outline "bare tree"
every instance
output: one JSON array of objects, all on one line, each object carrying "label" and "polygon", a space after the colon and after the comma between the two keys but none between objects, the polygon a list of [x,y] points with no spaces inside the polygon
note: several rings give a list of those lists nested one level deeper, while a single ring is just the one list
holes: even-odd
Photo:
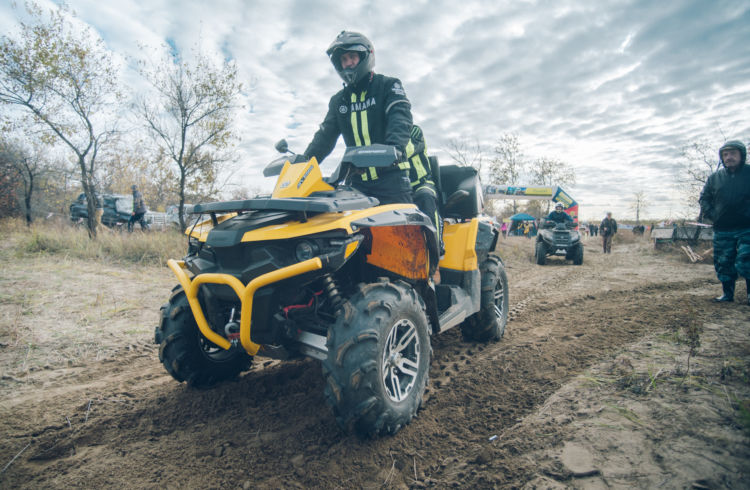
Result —
[{"label": "bare tree", "polygon": [[633,194],[631,209],[635,211],[636,215],[636,225],[640,225],[640,214],[647,209],[649,204],[646,195],[645,191],[641,190]]},{"label": "bare tree", "polygon": [[[559,160],[546,157],[541,157],[531,162],[530,167],[530,172],[533,183],[545,186],[570,186],[575,185],[576,180],[575,171],[571,166]],[[550,201],[545,201],[546,209],[549,213]]]},{"label": "bare tree", "polygon": [[64,6],[51,11],[46,18],[41,9],[33,3],[26,6],[33,23],[20,22],[20,37],[16,39],[4,36],[0,40],[0,103],[21,108],[29,117],[31,122],[45,128],[52,138],[61,142],[74,153],[80,170],[81,184],[88,201],[88,228],[90,237],[95,238],[97,230],[96,210],[98,206],[94,182],[99,153],[115,132],[109,112],[118,98],[116,83],[116,67],[102,41],[88,29],[79,30],[66,16],[70,14]]},{"label": "bare tree", "polygon": [[469,166],[475,168],[480,174],[483,169],[484,159],[484,149],[477,138],[472,143],[466,138],[453,138],[448,141],[447,153],[455,163],[461,166]]},{"label": "bare tree", "polygon": [[696,141],[682,148],[680,165],[676,168],[676,184],[684,199],[688,206],[693,210],[697,210],[699,197],[705,183],[708,178],[720,165],[718,156],[717,147],[704,141]]},{"label": "bare tree", "polygon": [[137,110],[157,145],[177,166],[180,226],[184,229],[184,209],[186,189],[189,181],[211,185],[210,180],[216,178],[219,164],[226,159],[219,154],[228,149],[236,138],[232,128],[233,114],[237,106],[235,100],[242,89],[234,62],[224,61],[219,67],[215,67],[206,56],[196,52],[194,63],[188,63],[179,56],[173,57],[165,54],[161,62],[141,63],[141,73],[155,89],[156,97],[152,100],[144,98],[139,102]]},{"label": "bare tree", "polygon": [[522,211],[528,214],[537,218],[542,218],[549,213],[549,201],[534,200],[526,201]]},{"label": "bare tree", "polygon": [[546,157],[542,157],[533,161],[530,166],[531,179],[533,183],[545,186],[571,186],[575,185],[576,179],[575,170],[569,165],[559,160]]},{"label": "bare tree", "polygon": [[[493,184],[508,185],[518,185],[520,176],[524,173],[526,165],[519,141],[518,135],[514,133],[505,133],[499,137],[494,150],[494,156],[490,164],[490,172],[489,183]],[[513,209],[514,215],[517,211],[517,203],[514,199],[513,204]]]}]

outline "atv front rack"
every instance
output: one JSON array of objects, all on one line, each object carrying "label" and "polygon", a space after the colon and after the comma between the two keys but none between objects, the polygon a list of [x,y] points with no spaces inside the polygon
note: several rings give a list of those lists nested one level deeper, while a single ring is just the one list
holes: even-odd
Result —
[{"label": "atv front rack", "polygon": [[226,213],[259,210],[269,210],[292,211],[311,213],[325,213],[351,211],[366,209],[378,205],[378,200],[346,188],[341,188],[337,191],[323,191],[314,193],[304,198],[272,198],[266,197],[243,200],[198,204],[193,207],[192,214],[213,213]]},{"label": "atv front rack", "polygon": [[228,350],[232,347],[232,343],[211,329],[202,310],[198,297],[199,288],[203,284],[221,284],[229,286],[234,290],[241,302],[240,331],[240,343],[249,355],[256,355],[261,346],[251,341],[251,320],[254,294],[259,289],[269,284],[323,268],[323,261],[319,256],[310,259],[258,276],[245,285],[237,278],[229,274],[213,273],[199,274],[191,279],[186,272],[185,262],[171,259],[166,263],[177,277],[185,293],[200,331],[204,337],[221,348]]}]

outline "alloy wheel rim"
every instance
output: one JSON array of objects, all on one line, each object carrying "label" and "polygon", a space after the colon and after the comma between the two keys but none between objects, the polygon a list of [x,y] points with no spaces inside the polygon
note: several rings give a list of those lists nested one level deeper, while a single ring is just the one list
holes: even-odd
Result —
[{"label": "alloy wheel rim", "polygon": [[495,288],[493,292],[494,298],[494,307],[495,313],[497,318],[502,318],[504,311],[504,288],[502,282],[498,280],[496,284]]},{"label": "alloy wheel rim", "polygon": [[392,401],[400,402],[407,398],[415,385],[419,374],[420,350],[420,343],[416,327],[410,320],[402,319],[393,325],[386,339],[382,359],[381,378],[387,395]]}]

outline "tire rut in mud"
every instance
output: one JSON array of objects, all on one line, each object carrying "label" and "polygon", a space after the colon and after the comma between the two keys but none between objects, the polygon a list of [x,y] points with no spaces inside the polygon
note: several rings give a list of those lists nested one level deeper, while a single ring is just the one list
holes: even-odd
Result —
[{"label": "tire rut in mud", "polygon": [[[549,304],[530,309],[541,293],[512,302],[513,318],[501,343],[462,343],[458,329],[434,338],[435,353],[431,371],[430,401],[397,437],[365,442],[341,433],[325,403],[319,364],[308,360],[285,362],[261,360],[245,376],[204,392],[169,383],[121,392],[111,386],[89,407],[88,396],[75,404],[68,404],[58,424],[36,428],[31,420],[14,426],[9,443],[2,443],[2,455],[16,454],[11,448],[27,440],[32,444],[3,482],[12,485],[62,486],[86,481],[93,486],[119,485],[126,474],[133,486],[152,486],[163,481],[180,481],[185,486],[200,486],[209,481],[216,486],[238,486],[250,480],[259,486],[283,486],[291,480],[309,487],[362,486],[394,476],[410,485],[414,481],[441,486],[515,485],[523,479],[522,463],[508,463],[525,442],[506,435],[520,419],[535,409],[565,381],[624,344],[679,321],[686,313],[684,291],[704,285],[705,280],[682,283],[648,285],[625,291],[595,292],[580,291]],[[650,315],[649,322],[643,322],[643,312],[652,310],[655,296],[665,314]],[[487,437],[500,434],[501,445],[487,447]],[[579,280],[582,273],[565,271],[565,281]],[[117,472],[110,471],[113,463],[120,465]],[[556,274],[548,282],[560,281]]]},{"label": "tire rut in mud", "polygon": [[[509,340],[487,344],[462,342],[450,332],[434,339],[435,351],[431,372],[431,383],[426,394],[427,398],[434,396],[436,392],[448,385],[454,377],[461,376],[465,369],[475,370],[481,368],[481,362],[488,360],[497,361],[515,340]],[[636,295],[667,293],[671,290],[679,291],[705,284],[704,280],[648,285],[622,291],[613,291],[595,296],[585,291],[579,292],[577,296],[569,296],[554,303],[536,307],[533,314],[524,314],[529,305],[536,304],[543,294],[539,293],[533,294],[514,304],[510,307],[509,328],[511,339],[515,339],[536,325],[548,323],[549,317],[539,313],[555,311],[569,304],[580,304],[597,299],[609,302],[614,298],[630,297]],[[565,277],[571,282],[583,274],[573,274]],[[571,335],[583,336],[580,328]],[[558,319],[554,321],[564,325],[565,319]],[[572,319],[571,325],[578,323],[578,319]],[[608,316],[608,320],[614,319]]]},{"label": "tire rut in mud", "polygon": [[[597,295],[596,301],[585,296],[579,300],[590,304],[580,306],[588,318],[582,319],[579,311],[552,306],[523,315],[510,328],[511,335],[506,342],[490,345],[483,349],[468,345],[462,349],[435,348],[436,362],[446,366],[442,385],[432,392],[432,399],[425,412],[438,411],[443,426],[450,427],[450,438],[463,456],[454,458],[449,451],[426,471],[425,482],[442,486],[451,486],[459,481],[461,486],[522,485],[527,467],[513,457],[529,444],[521,437],[513,437],[513,427],[524,417],[537,408],[567,380],[626,345],[649,333],[670,329],[684,323],[699,310],[704,300],[698,296],[686,298],[685,291],[705,286],[705,279],[681,283],[649,285],[626,291],[613,291]],[[533,332],[548,316],[554,310],[556,327],[541,335]],[[446,362],[444,358],[462,359],[473,348],[474,355],[468,364]],[[657,313],[653,307],[653,297],[658,295],[661,303]],[[497,443],[489,444],[488,438],[497,434]]]}]

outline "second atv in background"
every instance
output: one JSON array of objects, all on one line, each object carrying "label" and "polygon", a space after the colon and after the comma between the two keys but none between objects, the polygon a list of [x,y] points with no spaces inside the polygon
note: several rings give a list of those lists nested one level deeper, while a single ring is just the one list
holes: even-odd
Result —
[{"label": "second atv in background", "polygon": [[551,220],[543,220],[535,242],[535,260],[538,265],[545,265],[548,256],[561,256],[568,260],[572,260],[575,265],[581,265],[583,262],[583,245],[581,242],[581,233],[576,229],[577,224],[573,222],[555,222]]}]

